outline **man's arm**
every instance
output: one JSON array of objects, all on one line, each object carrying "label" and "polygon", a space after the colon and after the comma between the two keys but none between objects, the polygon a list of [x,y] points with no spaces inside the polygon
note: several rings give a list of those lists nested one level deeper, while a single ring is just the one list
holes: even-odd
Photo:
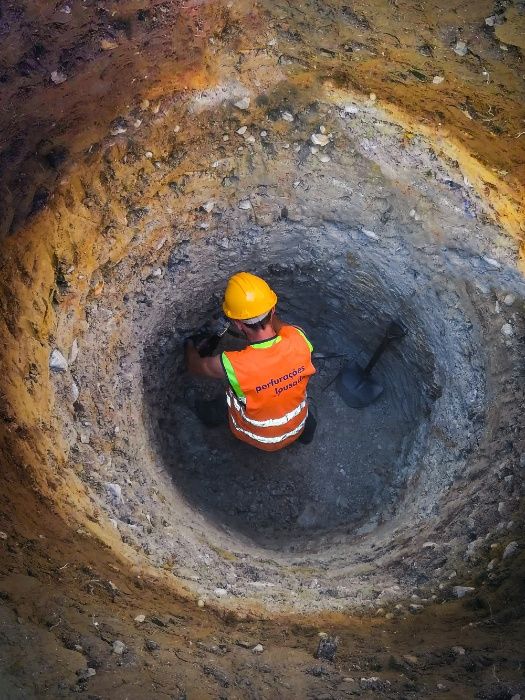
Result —
[{"label": "man's arm", "polygon": [[194,345],[193,341],[188,340],[185,348],[186,370],[191,374],[220,379],[225,378],[225,374],[220,360],[220,356],[205,357],[201,357]]}]

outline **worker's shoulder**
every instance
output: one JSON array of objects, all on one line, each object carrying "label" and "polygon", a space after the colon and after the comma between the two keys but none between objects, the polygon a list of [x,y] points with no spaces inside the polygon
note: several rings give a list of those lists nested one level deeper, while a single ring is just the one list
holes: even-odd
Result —
[{"label": "worker's shoulder", "polygon": [[304,330],[300,326],[293,324],[287,324],[282,326],[280,330],[280,335],[283,337],[299,336],[305,341],[307,345],[309,350],[312,351],[313,347],[308,338]]}]

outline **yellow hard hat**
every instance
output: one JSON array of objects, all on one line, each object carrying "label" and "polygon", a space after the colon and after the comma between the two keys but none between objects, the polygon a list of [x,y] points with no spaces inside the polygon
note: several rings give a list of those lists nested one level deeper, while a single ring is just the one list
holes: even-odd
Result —
[{"label": "yellow hard hat", "polygon": [[228,318],[239,320],[257,320],[264,317],[277,303],[277,295],[262,278],[247,272],[238,272],[228,280],[223,303],[223,311]]}]

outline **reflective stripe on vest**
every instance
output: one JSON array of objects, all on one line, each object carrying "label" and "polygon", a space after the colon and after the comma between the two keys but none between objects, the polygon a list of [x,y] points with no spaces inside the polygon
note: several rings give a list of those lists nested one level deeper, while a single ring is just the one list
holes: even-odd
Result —
[{"label": "reflective stripe on vest", "polygon": [[232,414],[230,414],[230,419],[234,429],[255,441],[265,444],[273,444],[281,442],[299,433],[304,427],[307,417],[293,430],[277,437],[264,437],[243,429],[237,424]]},{"label": "reflective stripe on vest", "polygon": [[284,425],[300,414],[302,410],[306,407],[307,403],[306,401],[301,402],[296,408],[278,419],[269,419],[261,421],[254,420],[248,417],[240,403],[236,399],[232,392],[227,392],[226,396],[228,405],[231,409],[232,405],[238,413],[239,413],[243,420],[257,427],[274,427]]}]

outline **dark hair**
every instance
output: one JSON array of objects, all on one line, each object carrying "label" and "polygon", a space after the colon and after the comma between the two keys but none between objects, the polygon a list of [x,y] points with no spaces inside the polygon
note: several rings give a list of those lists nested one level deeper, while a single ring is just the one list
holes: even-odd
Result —
[{"label": "dark hair", "polygon": [[243,320],[242,323],[251,329],[255,331],[262,330],[267,326],[271,319],[272,309],[268,313],[264,318],[254,323],[247,323]]}]

